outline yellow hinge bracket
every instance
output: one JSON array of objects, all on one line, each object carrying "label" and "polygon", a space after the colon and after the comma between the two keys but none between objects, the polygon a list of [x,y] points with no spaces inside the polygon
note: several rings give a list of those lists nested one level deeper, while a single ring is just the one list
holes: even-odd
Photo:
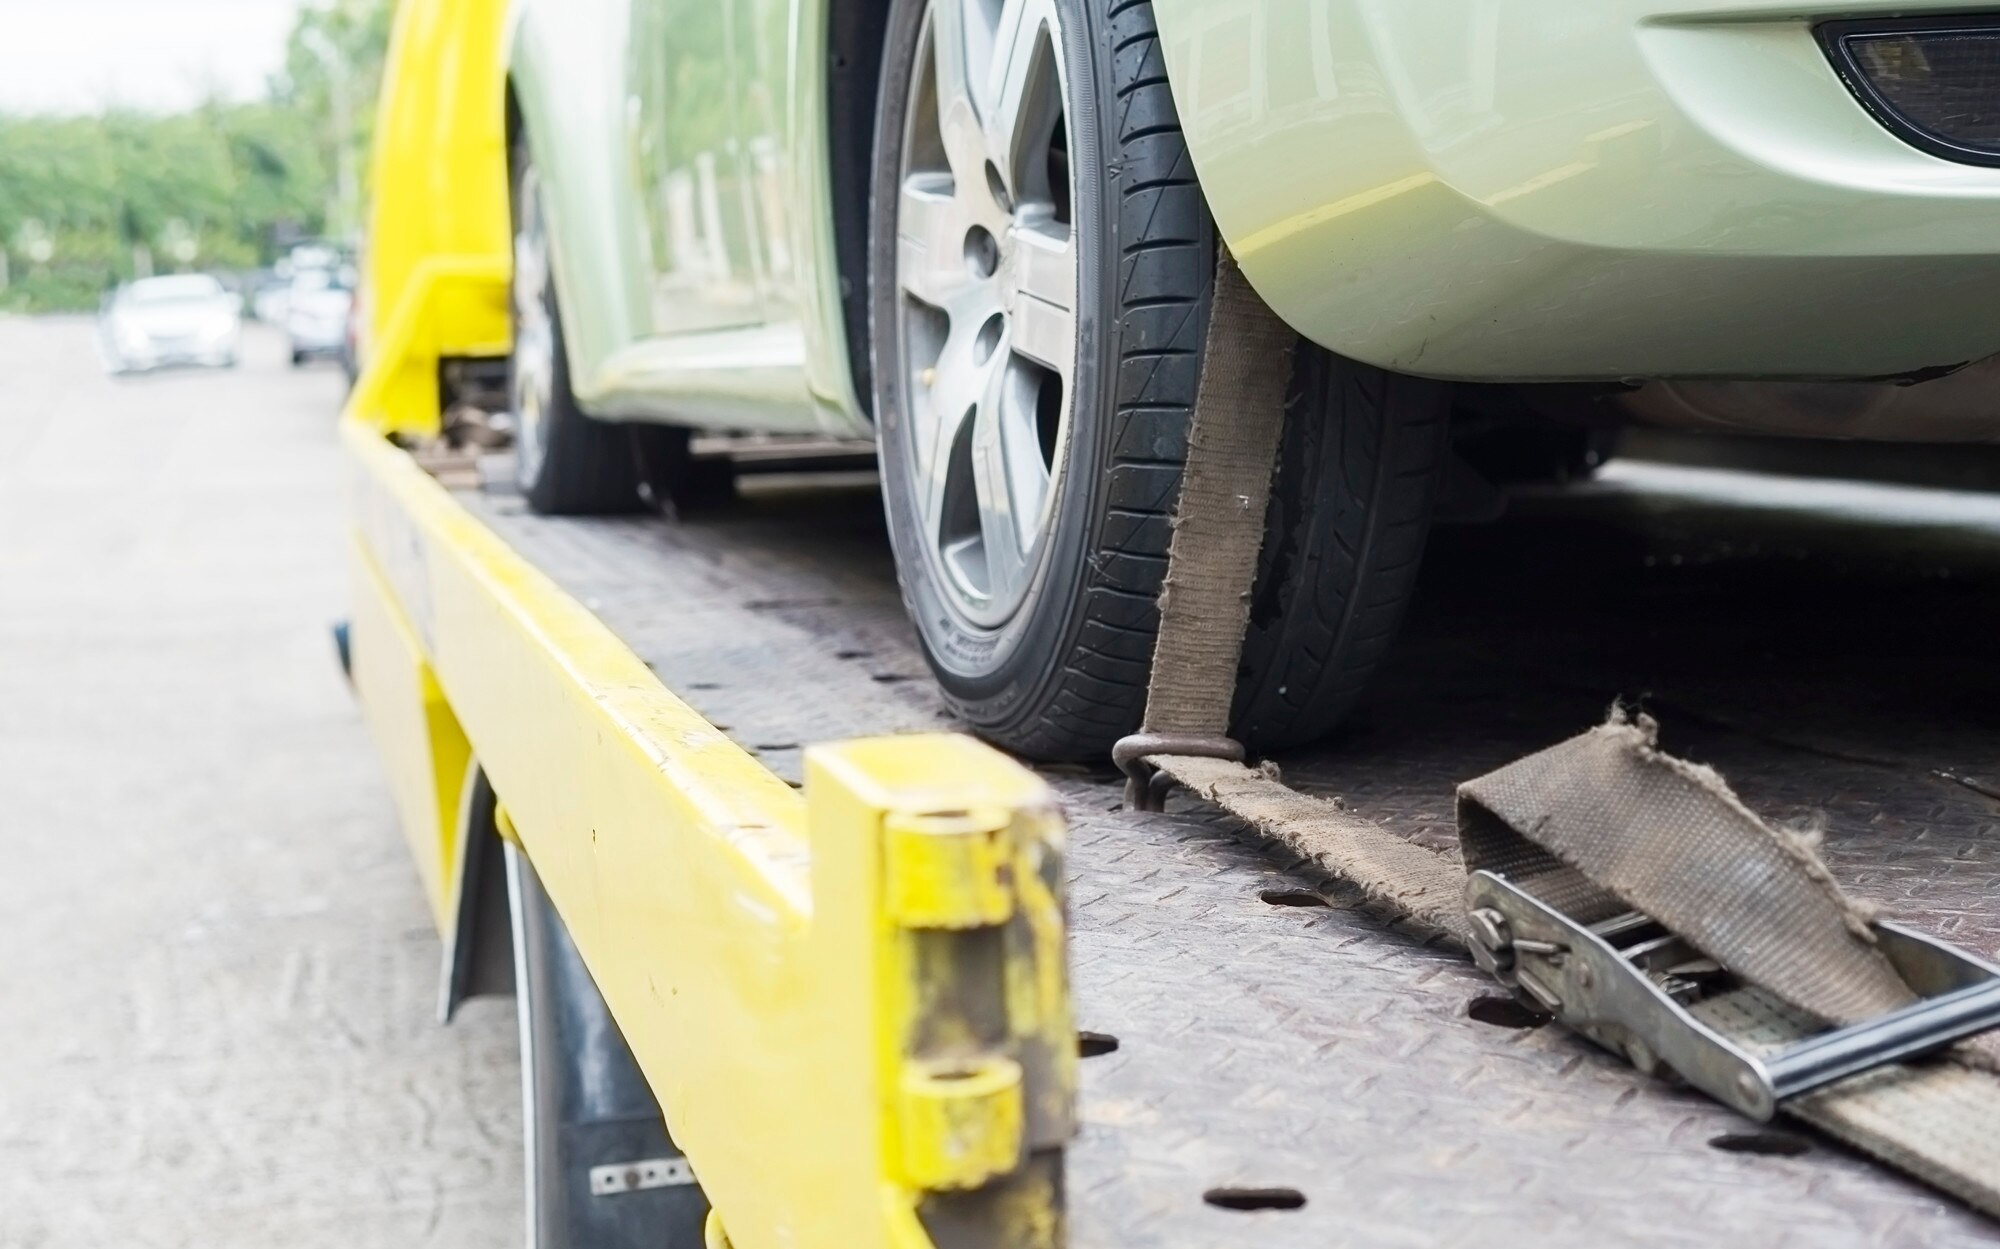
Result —
[{"label": "yellow hinge bracket", "polygon": [[1062,905],[1063,824],[1055,797],[1037,777],[988,748],[964,738],[899,736],[809,750],[807,796],[813,811],[815,921],[845,926],[836,913],[860,922],[847,932],[869,932],[867,948],[845,947],[871,969],[854,996],[871,1002],[865,1046],[873,1053],[885,1214],[898,1246],[932,1245],[931,1222],[946,1201],[952,1214],[938,1227],[980,1223],[994,1244],[1024,1249],[1056,1249],[1062,1242],[1061,1157],[1073,1127],[1075,1037],[1068,1010]]},{"label": "yellow hinge bracket", "polygon": [[1019,1064],[1005,1057],[990,1056],[968,1061],[935,1060],[907,1062],[903,1067],[897,1093],[904,1177],[915,1187],[931,1190],[972,1189],[1018,1168],[1023,1152],[1022,1072]]},{"label": "yellow hinge bracket", "polygon": [[885,820],[885,906],[891,918],[907,928],[958,929],[1003,924],[1013,914],[1011,813],[1002,807],[914,814],[892,813]]}]

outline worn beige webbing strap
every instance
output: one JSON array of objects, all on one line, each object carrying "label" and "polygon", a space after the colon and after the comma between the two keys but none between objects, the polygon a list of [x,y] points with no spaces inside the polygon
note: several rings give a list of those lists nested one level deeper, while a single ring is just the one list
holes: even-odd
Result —
[{"label": "worn beige webbing strap", "polygon": [[1197,400],[1160,605],[1161,617],[1142,733],[1120,744],[1121,763],[1144,762],[1399,909],[1463,937],[1463,876],[1453,863],[1343,811],[1334,804],[1299,794],[1262,772],[1240,765],[1241,751],[1226,739],[1284,413],[1284,398],[1296,334],[1270,311],[1225,251],[1219,256]]},{"label": "worn beige webbing strap", "polygon": [[1269,310],[1225,250],[1218,260],[1195,409],[1162,595],[1153,671],[1177,674],[1175,679],[1149,684],[1144,730],[1159,735],[1226,736],[1266,515],[1296,334]]},{"label": "worn beige webbing strap", "polygon": [[[1119,743],[1119,759],[1130,770],[1149,766],[1363,891],[1368,899],[1465,941],[1464,872],[1486,866],[1532,883],[1535,894],[1575,918],[1633,908],[1653,916],[1753,986],[1718,996],[1695,1009],[1717,1031],[1754,1051],[1784,1048],[1825,1026],[1876,1016],[1910,1001],[1910,992],[1875,948],[1862,912],[1840,892],[1810,843],[1758,820],[1713,772],[1657,752],[1650,722],[1612,722],[1460,787],[1462,864],[1405,840],[1329,801],[1295,792],[1264,770],[1245,766],[1227,731],[1282,417],[1292,334],[1268,311],[1226,254],[1221,257],[1164,595],[1144,732]],[[1783,1111],[2000,1217],[2000,1061],[1989,1038],[1978,1038],[1937,1061],[1883,1067],[1784,1102]]]},{"label": "worn beige webbing strap", "polygon": [[1314,863],[1319,869],[1354,885],[1372,901],[1445,932],[1462,945],[1466,934],[1464,871],[1455,862],[1341,808],[1336,802],[1301,793],[1259,770],[1226,760],[1167,756],[1153,759],[1157,767],[1189,790]]}]

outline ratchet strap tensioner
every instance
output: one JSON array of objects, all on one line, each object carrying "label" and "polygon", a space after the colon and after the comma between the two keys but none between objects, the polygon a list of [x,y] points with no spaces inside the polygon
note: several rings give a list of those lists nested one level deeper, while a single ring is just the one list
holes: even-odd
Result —
[{"label": "ratchet strap tensioner", "polygon": [[1473,957],[1478,965],[1518,992],[1526,1004],[1624,1057],[1643,1073],[1675,1076],[1750,1118],[1768,1122],[1783,1101],[1891,1063],[1926,1056],[1958,1040],[2000,1025],[2000,970],[1953,947],[1892,922],[1871,924],[1876,944],[1918,999],[1885,1014],[1775,1048],[1734,1040],[1699,1017],[1697,1009],[1745,988],[1717,962],[1640,912],[1624,911],[1588,926],[1561,913],[1498,873],[1474,872],[1468,887]]}]

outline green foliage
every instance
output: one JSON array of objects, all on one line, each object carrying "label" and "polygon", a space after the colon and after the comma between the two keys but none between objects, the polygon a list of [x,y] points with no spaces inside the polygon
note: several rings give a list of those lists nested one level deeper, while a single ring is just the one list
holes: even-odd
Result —
[{"label": "green foliage", "polygon": [[287,41],[284,72],[272,82],[272,98],[301,116],[318,119],[313,138],[332,181],[329,230],[348,237],[359,231],[366,190],[366,154],[371,150],[375,107],[380,92],[392,15],[389,0],[329,0],[303,10]]},{"label": "green foliage", "polygon": [[0,309],[49,311],[93,308],[103,290],[148,266],[160,272],[183,268],[236,269],[271,263],[294,239],[324,235],[350,237],[358,232],[364,166],[388,34],[391,0],[337,0],[302,10],[287,45],[286,66],[260,102],[210,101],[186,113],[164,116],[119,110],[96,116],[0,116]]}]

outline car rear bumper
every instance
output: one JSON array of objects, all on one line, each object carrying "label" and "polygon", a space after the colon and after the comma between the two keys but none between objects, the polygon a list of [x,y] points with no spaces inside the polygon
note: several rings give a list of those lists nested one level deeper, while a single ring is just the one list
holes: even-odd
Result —
[{"label": "car rear bumper", "polygon": [[346,339],[343,327],[321,332],[291,332],[289,336],[291,350],[300,354],[319,355],[337,354],[344,349]]},{"label": "car rear bumper", "polygon": [[[1526,381],[1661,377],[1885,378],[1954,365],[2000,352],[2000,170],[1951,162],[1913,148],[1871,117],[1837,75],[1798,7],[1761,0],[1457,0],[1429,3],[1155,0],[1171,78],[1193,155],[1221,231],[1257,288],[1286,320],[1329,348],[1385,367],[1447,378]],[[1831,18],[1901,10],[1889,0],[1847,0]],[[1979,10],[1980,4],[1947,1],[1925,11]]]}]

